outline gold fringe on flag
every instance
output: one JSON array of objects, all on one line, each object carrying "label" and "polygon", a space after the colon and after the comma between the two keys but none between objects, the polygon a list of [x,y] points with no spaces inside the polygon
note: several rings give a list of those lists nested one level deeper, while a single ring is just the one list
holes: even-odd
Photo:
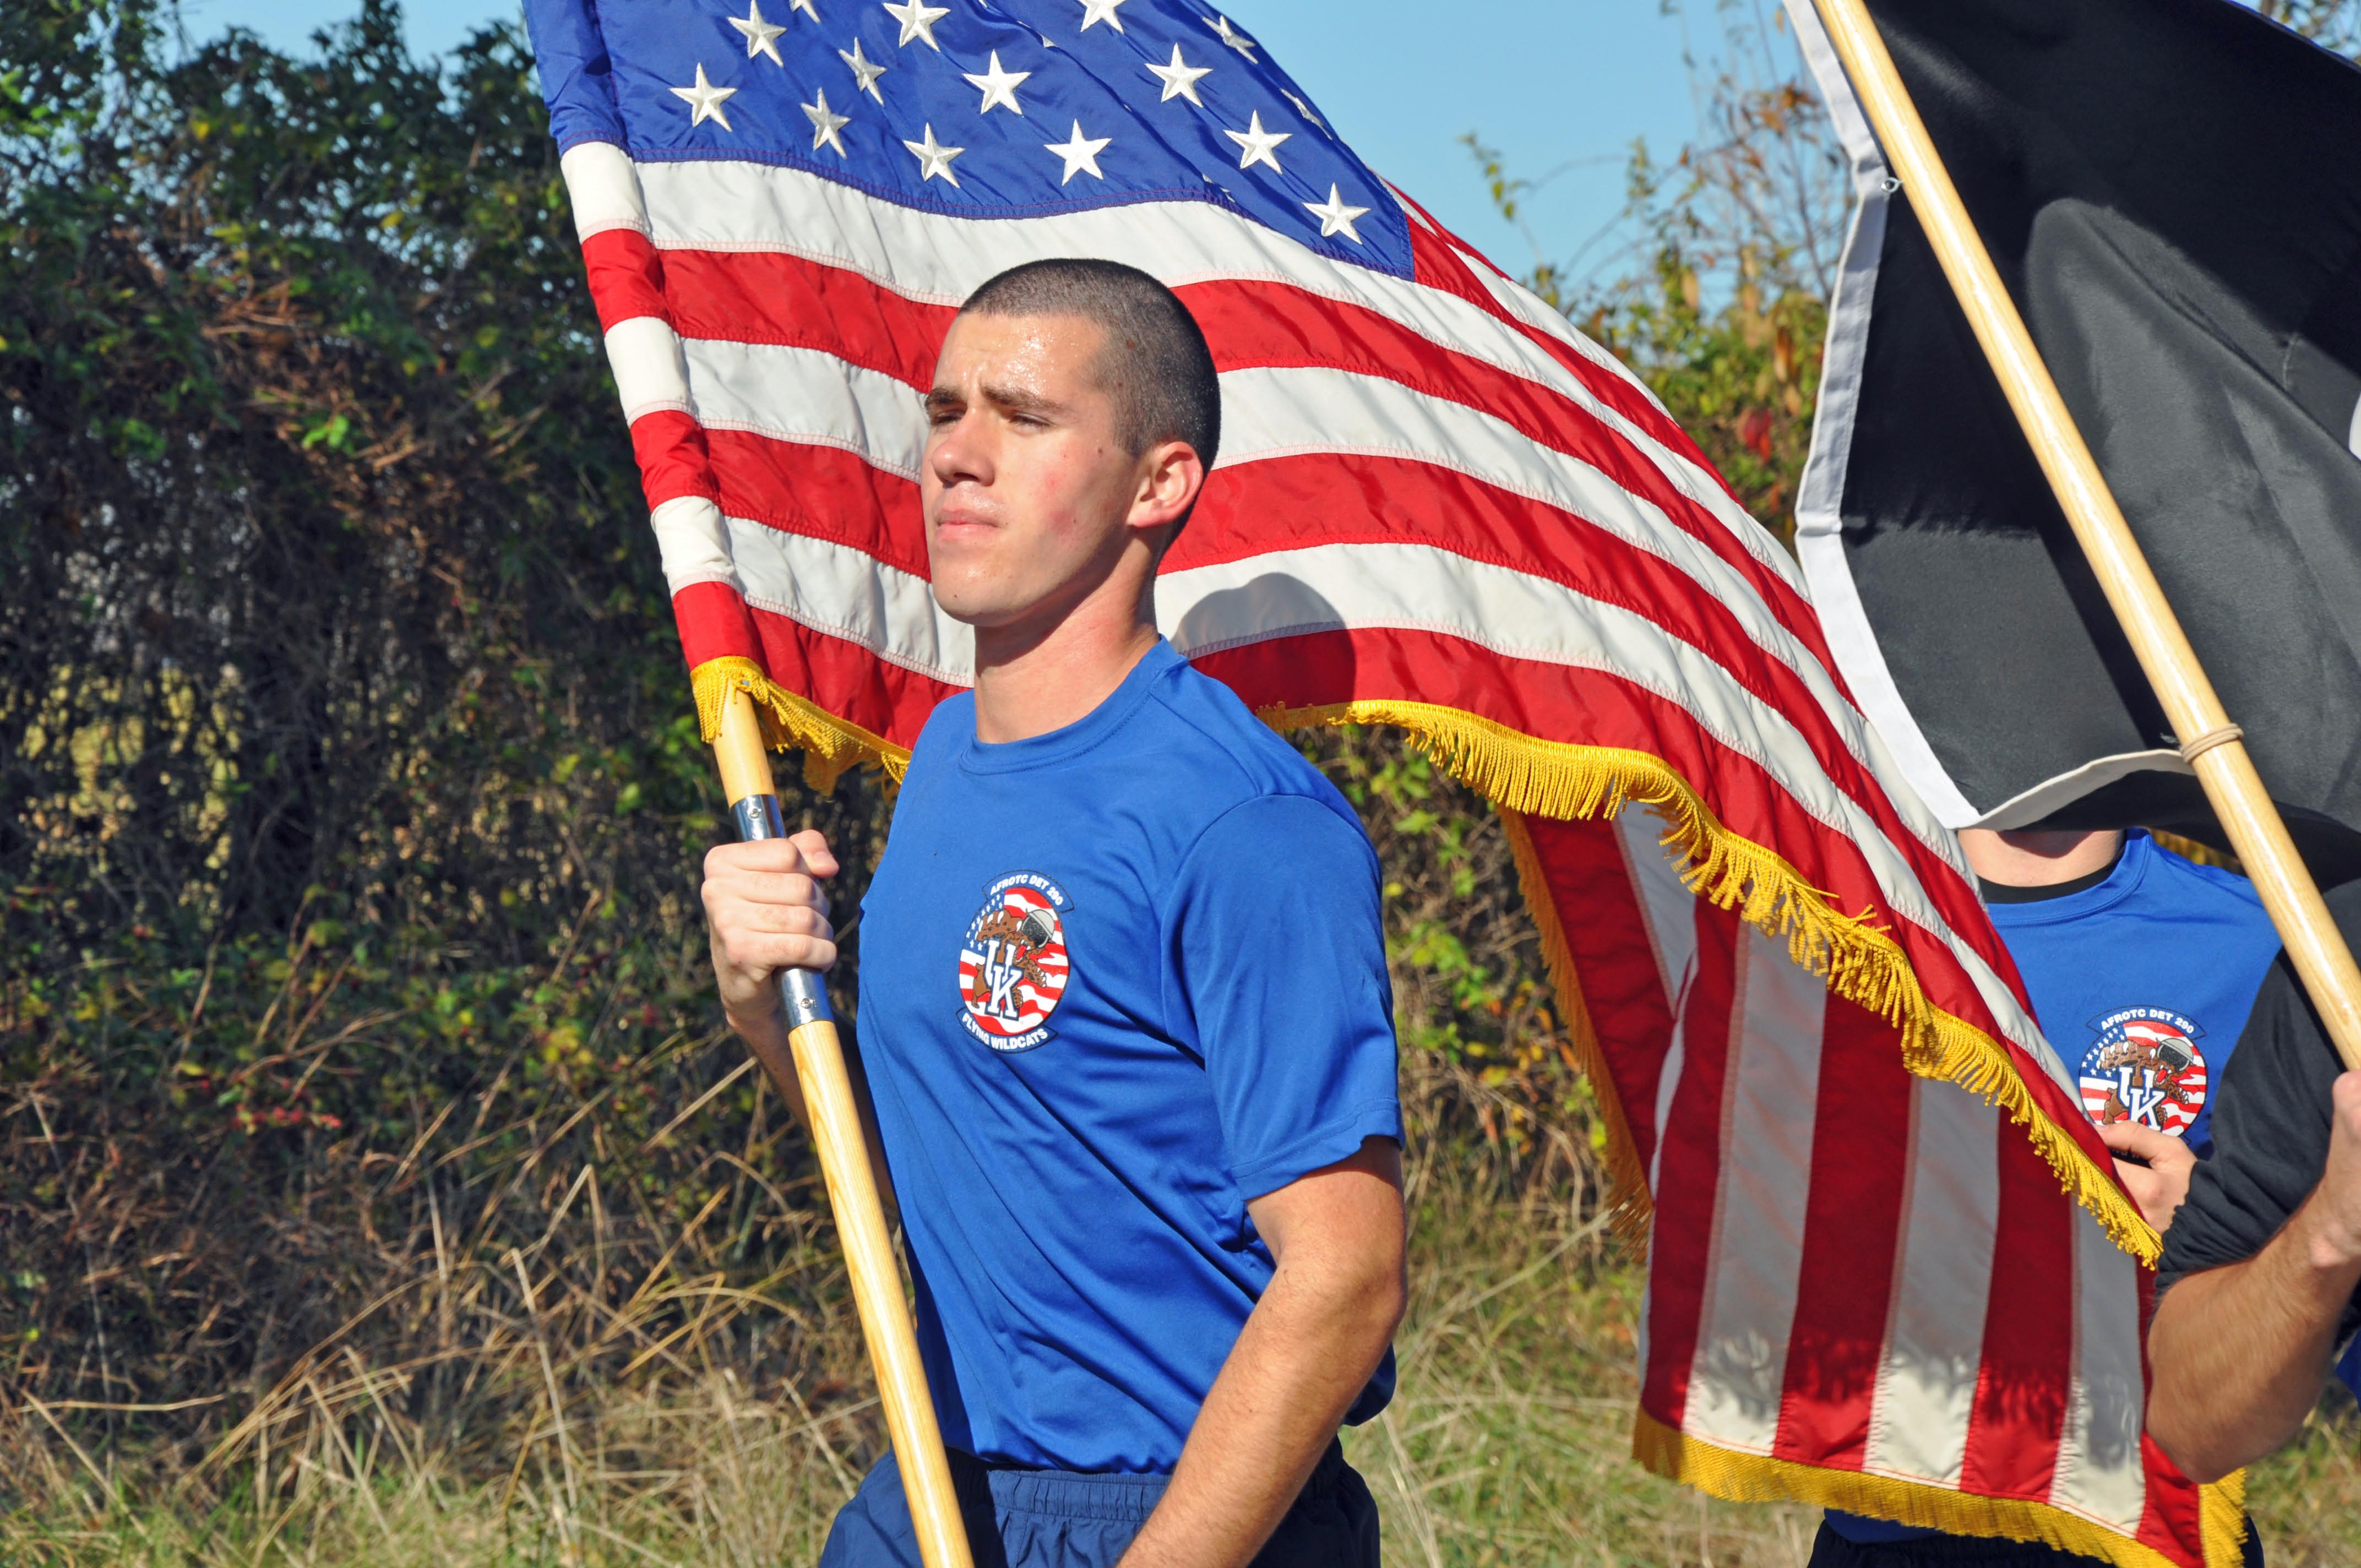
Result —
[{"label": "gold fringe on flag", "polygon": [[[1898,943],[1865,918],[1845,915],[1781,855],[1729,831],[1693,787],[1660,758],[1636,751],[1543,740],[1456,708],[1405,701],[1360,701],[1299,708],[1270,707],[1259,715],[1279,731],[1321,726],[1382,724],[1399,728],[1437,766],[1506,812],[1520,876],[1577,1058],[1591,1077],[1608,1132],[1608,1164],[1626,1224],[1643,1225],[1650,1211],[1644,1174],[1584,1003],[1572,957],[1519,815],[1569,820],[1614,816],[1630,803],[1654,806],[1670,825],[1661,840],[1690,891],[1786,943],[1793,960],[1824,980],[1831,992],[1883,1017],[1898,1028],[1905,1067],[1919,1076],[1953,1082],[2000,1108],[2029,1135],[2071,1198],[2090,1211],[2118,1246],[2153,1266],[2159,1240],[2108,1169],[2091,1158],[2071,1135],[2040,1114],[2005,1047],[1965,1021],[1931,1006]],[[735,685],[755,697],[772,745],[804,749],[807,782],[824,793],[850,767],[874,761],[898,782],[909,753],[778,685],[751,659],[726,656],[695,667],[691,676],[705,739],[718,734],[723,694]]]},{"label": "gold fringe on flag", "polygon": [[[1972,1496],[1946,1487],[1862,1473],[1833,1470],[1727,1449],[1678,1431],[1641,1410],[1635,1414],[1633,1458],[1653,1473],[1732,1502],[1795,1501],[1957,1534],[2039,1542],[2126,1568],[2175,1568],[2173,1560],[2137,1541],[2049,1505],[2027,1500]],[[2246,1528],[2242,1471],[2200,1488],[2201,1530],[2206,1568],[2239,1568]]]},{"label": "gold fringe on flag", "polygon": [[719,733],[724,696],[732,687],[748,692],[756,701],[766,742],[774,749],[802,748],[806,784],[821,794],[830,793],[845,770],[864,762],[876,762],[897,783],[907,766],[908,751],[826,712],[817,705],[773,682],[760,664],[749,658],[725,655],[696,666],[690,674],[702,739],[710,744]]}]

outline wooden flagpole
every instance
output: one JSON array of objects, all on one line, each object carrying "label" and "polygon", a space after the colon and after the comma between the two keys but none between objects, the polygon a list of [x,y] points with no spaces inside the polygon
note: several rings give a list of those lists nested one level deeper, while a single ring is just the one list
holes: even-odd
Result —
[{"label": "wooden flagpole", "polygon": [[2361,975],[2242,742],[2242,731],[2227,716],[1985,250],[1862,0],[1813,0],[1868,117],[2131,645],[2235,850],[2249,873],[2347,1069],[2361,1069]]},{"label": "wooden flagpole", "polygon": [[[795,970],[782,976],[794,1070],[835,1218],[868,1352],[926,1568],[972,1568],[971,1552],[866,1143],[861,1117],[821,975]],[[725,695],[715,754],[741,841],[786,836],[754,705],[746,691],[733,686]],[[796,1084],[781,1081],[782,1092],[793,1094]],[[765,1061],[776,1080],[778,1065]]]}]

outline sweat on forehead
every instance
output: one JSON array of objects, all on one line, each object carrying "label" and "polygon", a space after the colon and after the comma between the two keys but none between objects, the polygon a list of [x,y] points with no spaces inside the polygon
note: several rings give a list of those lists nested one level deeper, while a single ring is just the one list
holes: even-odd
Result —
[{"label": "sweat on forehead", "polygon": [[1002,272],[978,288],[962,305],[961,313],[1002,317],[1059,315],[1080,317],[1100,327],[1105,337],[1100,367],[1104,382],[1115,390],[1119,436],[1135,456],[1159,441],[1177,440],[1187,443],[1210,469],[1221,433],[1218,375],[1202,331],[1179,297],[1157,280],[1137,269],[1101,259],[1066,258],[1029,262]]}]

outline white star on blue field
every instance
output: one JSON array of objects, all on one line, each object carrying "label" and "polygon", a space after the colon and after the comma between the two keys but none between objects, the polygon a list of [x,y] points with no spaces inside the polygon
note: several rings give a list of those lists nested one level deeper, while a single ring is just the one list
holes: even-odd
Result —
[{"label": "white star on blue field", "polygon": [[1333,131],[1273,54],[1226,13],[1193,0],[819,0],[784,13],[785,1],[684,0],[588,10],[579,0],[535,0],[526,7],[543,47],[554,134],[563,149],[589,139],[620,143],[641,161],[751,163],[807,171],[910,209],[961,217],[1012,220],[1149,202],[1224,207],[1334,259],[1407,278],[1416,271],[1408,216],[1391,192]]},{"label": "white star on blue field", "polygon": [[[1426,0],[1216,0],[1236,42],[1206,31],[1207,54],[1183,49],[1190,70],[1278,59],[1302,91],[1303,104],[1277,100],[1274,108],[1307,122],[1294,135],[1329,129],[1371,167],[1512,272],[1570,255],[1615,217],[1624,200],[1624,159],[1638,137],[1667,159],[1697,134],[1680,18],[1662,16],[1657,0],[1483,0],[1482,5],[1447,6]],[[240,25],[283,49],[305,49],[311,32],[352,16],[358,0],[185,0],[181,13],[191,37],[202,39]],[[1114,173],[1106,128],[1068,121],[1034,127],[1051,183],[1082,187]],[[488,20],[519,17],[518,6],[489,0],[413,0],[403,7],[413,49],[446,51]],[[1532,240],[1495,213],[1460,136],[1471,129],[1507,155],[1510,174],[1550,181],[1521,203]],[[837,83],[787,105],[807,148],[838,156],[822,127],[872,102],[847,68]],[[1306,214],[1312,237],[1356,221],[1352,191],[1329,192],[1324,178],[1312,192],[1329,211]],[[813,25],[830,0],[759,0],[763,28]],[[1071,0],[1078,33],[1093,16],[1120,17],[1129,0]],[[733,30],[727,39],[743,62],[750,48],[770,63],[752,33]],[[1688,24],[1706,43],[1716,24],[1701,0]],[[939,147],[962,142],[939,118],[932,124]],[[993,74],[985,59],[960,64],[960,73]],[[1252,148],[1226,140],[1232,169]],[[1345,228],[1327,233],[1330,245],[1349,245]],[[1003,54],[1002,75],[1027,69]],[[880,14],[894,39],[903,24]],[[750,7],[740,0],[730,8],[744,21]],[[1007,118],[1008,105],[997,104],[989,117]],[[892,65],[868,49],[863,63]],[[1163,89],[1143,77],[1152,101]],[[1290,142],[1273,153],[1285,165]],[[724,115],[743,100],[722,100]],[[985,88],[969,93],[971,113]],[[924,125],[910,133],[924,146]]]}]

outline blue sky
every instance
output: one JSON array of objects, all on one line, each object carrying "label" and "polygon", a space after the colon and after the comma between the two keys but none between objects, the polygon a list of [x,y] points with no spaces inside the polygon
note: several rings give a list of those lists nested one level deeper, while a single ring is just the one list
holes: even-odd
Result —
[{"label": "blue sky", "polygon": [[[1547,258],[1563,261],[1616,216],[1622,202],[1624,162],[1633,138],[1643,135],[1658,156],[1671,157],[1695,128],[1681,17],[1661,15],[1658,0],[1224,0],[1233,21],[1263,42],[1364,159],[1513,273],[1531,269],[1536,240]],[[192,38],[211,37],[234,25],[250,28],[282,49],[303,49],[313,30],[355,15],[358,0],[183,0],[182,16]],[[446,50],[488,19],[520,13],[505,0],[409,0],[403,7],[414,49]],[[1493,214],[1474,161],[1457,138],[1473,130],[1507,155],[1511,173],[1544,182],[1526,203],[1532,241]],[[1712,0],[1693,0],[1708,29]]]}]

